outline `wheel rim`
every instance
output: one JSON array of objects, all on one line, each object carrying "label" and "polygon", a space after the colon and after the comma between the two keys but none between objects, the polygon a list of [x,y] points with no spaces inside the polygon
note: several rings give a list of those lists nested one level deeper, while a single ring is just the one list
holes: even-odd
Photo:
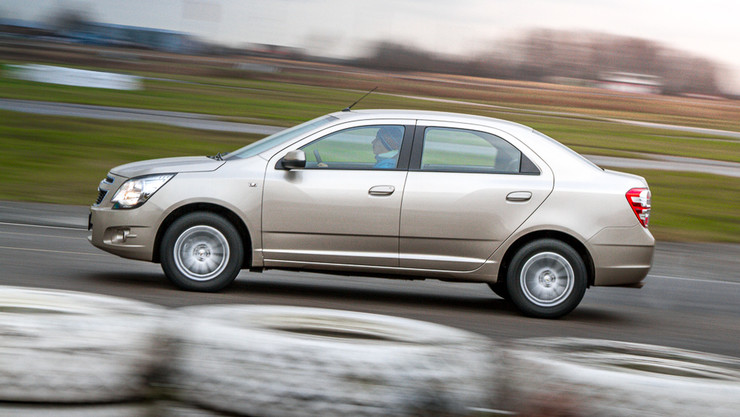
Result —
[{"label": "wheel rim", "polygon": [[207,281],[220,275],[227,266],[230,251],[228,242],[223,234],[218,230],[210,226],[200,225],[189,228],[179,236],[174,246],[174,260],[179,271],[189,279],[197,281]]},{"label": "wheel rim", "polygon": [[575,274],[571,265],[562,255],[552,252],[542,252],[531,257],[524,265],[520,274],[520,284],[525,297],[534,304],[541,307],[551,307],[562,303],[571,293],[574,286]]}]

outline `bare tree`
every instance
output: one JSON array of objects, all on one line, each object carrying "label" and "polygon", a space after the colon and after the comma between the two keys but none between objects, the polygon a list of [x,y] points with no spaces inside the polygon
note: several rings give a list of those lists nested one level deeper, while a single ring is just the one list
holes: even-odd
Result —
[{"label": "bare tree", "polygon": [[653,41],[644,39],[587,32],[562,31],[539,29],[530,31],[517,38],[502,40],[492,45],[490,52],[473,57],[466,61],[446,59],[428,51],[391,42],[382,42],[377,44],[373,54],[365,59],[358,61],[358,65],[384,69],[429,71],[537,81],[552,77],[565,77],[586,80],[598,80],[603,74],[611,72],[627,72],[651,76],[662,81],[664,92],[671,94],[693,93],[710,94],[719,94],[718,79],[718,66],[709,60],[667,48]]},{"label": "bare tree", "polygon": [[93,20],[89,12],[84,10],[80,7],[74,8],[67,8],[56,11],[49,20],[49,25],[55,32],[60,33],[80,31],[84,31]]}]

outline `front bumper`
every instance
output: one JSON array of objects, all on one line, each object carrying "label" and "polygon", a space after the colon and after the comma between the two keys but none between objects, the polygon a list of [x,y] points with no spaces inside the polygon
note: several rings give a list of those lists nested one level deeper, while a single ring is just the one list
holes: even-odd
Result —
[{"label": "front bumper", "polygon": [[156,235],[156,227],[151,227],[152,224],[159,224],[152,219],[158,219],[160,211],[145,208],[147,204],[136,209],[126,210],[114,210],[110,208],[91,207],[89,228],[91,232],[88,239],[93,245],[103,250],[116,255],[127,258],[148,261],[152,261],[153,257]]},{"label": "front bumper", "polygon": [[133,209],[113,209],[111,200],[116,191],[128,178],[109,173],[99,186],[97,202],[90,208],[88,229],[90,233],[88,240],[95,246],[110,253],[126,258],[148,261],[153,261],[154,255],[156,234],[164,211],[152,198],[140,207]]}]

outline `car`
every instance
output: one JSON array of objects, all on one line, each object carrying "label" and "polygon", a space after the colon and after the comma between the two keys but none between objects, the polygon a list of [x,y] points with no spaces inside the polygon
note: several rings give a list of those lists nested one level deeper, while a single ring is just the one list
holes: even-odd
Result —
[{"label": "car", "polygon": [[94,246],[122,257],[160,263],[167,278],[179,288],[194,291],[218,291],[230,285],[243,268],[256,272],[277,269],[387,278],[424,279],[485,283],[529,317],[556,318],[572,312],[590,286],[622,286],[640,288],[651,266],[655,241],[648,228],[652,198],[647,182],[639,176],[602,169],[564,145],[529,127],[503,120],[463,114],[405,110],[346,110],[332,113],[279,132],[225,155],[158,159],[131,163],[113,168],[99,185],[97,201],[91,206],[89,239]]}]

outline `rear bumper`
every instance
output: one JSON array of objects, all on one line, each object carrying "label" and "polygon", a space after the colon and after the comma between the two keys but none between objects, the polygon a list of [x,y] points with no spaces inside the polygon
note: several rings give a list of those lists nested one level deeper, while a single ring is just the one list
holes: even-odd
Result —
[{"label": "rear bumper", "polygon": [[652,265],[654,250],[655,240],[648,230],[640,226],[629,228],[608,228],[601,231],[588,242],[595,266],[594,286],[634,286],[640,288],[639,284],[647,275]]}]

